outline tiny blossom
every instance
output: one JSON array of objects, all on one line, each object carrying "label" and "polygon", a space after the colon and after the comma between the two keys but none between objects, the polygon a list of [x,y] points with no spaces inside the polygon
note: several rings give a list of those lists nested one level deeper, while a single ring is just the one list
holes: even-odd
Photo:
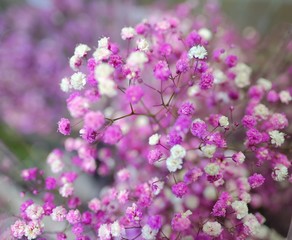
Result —
[{"label": "tiny blossom", "polygon": [[241,219],[248,215],[248,208],[246,202],[242,201],[234,201],[233,203],[232,201],[231,207],[235,210],[237,219]]},{"label": "tiny blossom", "polygon": [[120,238],[124,235],[125,235],[125,228],[117,221],[115,221],[115,222],[111,224],[110,229],[111,234],[113,237]]},{"label": "tiny blossom", "polygon": [[61,134],[66,135],[70,135],[71,131],[71,125],[69,119],[65,118],[61,118],[59,122],[58,123],[58,130]]},{"label": "tiny blossom", "polygon": [[143,52],[139,51],[135,51],[134,53],[133,51],[127,59],[127,66],[131,69],[129,70],[135,71],[141,69],[143,69],[144,65],[148,60],[148,59],[147,55]]},{"label": "tiny blossom", "polygon": [[272,87],[272,83],[268,80],[264,78],[261,78],[257,80],[257,84],[264,88],[265,91],[269,91]]},{"label": "tiny blossom", "polygon": [[61,222],[65,220],[67,214],[67,210],[62,206],[56,206],[58,207],[54,208],[50,216],[51,216],[52,220],[55,221]]},{"label": "tiny blossom", "polygon": [[25,212],[26,212],[27,217],[31,219],[32,220],[36,220],[41,218],[44,213],[44,211],[42,207],[35,204],[30,205],[28,208],[27,208]]},{"label": "tiny blossom", "polygon": [[153,229],[147,224],[143,226],[141,231],[142,233],[142,235],[143,239],[147,240],[151,240],[156,239],[156,234],[157,236],[158,231],[157,229]]},{"label": "tiny blossom", "polygon": [[22,178],[26,181],[33,181],[37,179],[38,172],[39,172],[38,168],[29,168],[31,169],[26,169],[22,170],[21,175]]},{"label": "tiny blossom", "polygon": [[129,87],[128,87],[125,93],[126,97],[129,102],[133,104],[137,104],[142,98],[144,94],[143,89],[138,85],[133,85]]},{"label": "tiny blossom", "polygon": [[236,153],[232,155],[232,159],[235,163],[242,164],[245,160],[245,155],[241,152],[237,152],[239,153]]},{"label": "tiny blossom", "polygon": [[37,236],[41,235],[43,231],[44,224],[42,222],[36,221],[30,221],[25,227],[25,234],[24,234],[27,238],[29,240],[37,238]]},{"label": "tiny blossom", "polygon": [[252,145],[259,144],[262,140],[262,134],[256,129],[253,128],[249,129],[246,133],[248,141],[248,143]]},{"label": "tiny blossom", "polygon": [[174,184],[172,187],[172,191],[176,197],[181,198],[188,192],[188,188],[186,184],[183,182],[179,182],[181,183]]},{"label": "tiny blossom", "polygon": [[110,229],[108,225],[109,224],[103,224],[99,227],[98,231],[98,235],[100,239],[101,240],[110,240],[111,238],[111,234]]},{"label": "tiny blossom", "polygon": [[264,183],[265,179],[261,174],[258,174],[256,173],[254,174],[248,178],[248,181],[251,187],[252,188],[256,188],[260,186]]},{"label": "tiny blossom", "polygon": [[88,204],[89,209],[96,213],[97,212],[101,209],[101,201],[99,199],[95,198],[91,200],[90,201]]},{"label": "tiny blossom", "polygon": [[186,152],[185,148],[180,145],[175,145],[170,149],[171,157],[176,158],[184,158],[186,154]]},{"label": "tiny blossom", "polygon": [[203,46],[199,45],[198,46],[194,46],[189,50],[188,55],[188,56],[190,59],[195,58],[200,59],[204,59],[206,58],[208,53],[207,52],[207,51]]},{"label": "tiny blossom", "polygon": [[202,151],[204,155],[205,156],[209,158],[212,158],[214,154],[216,151],[216,147],[217,146],[208,144],[202,147],[201,148]]},{"label": "tiny blossom", "polygon": [[148,225],[153,229],[157,229],[157,230],[161,228],[162,224],[162,217],[159,215],[152,215],[154,216],[149,216],[148,221]]},{"label": "tiny blossom", "polygon": [[211,40],[212,39],[212,35],[213,35],[211,31],[209,29],[205,28],[200,28],[202,29],[199,29],[198,33],[201,37],[207,41]]},{"label": "tiny blossom", "polygon": [[254,114],[255,116],[263,119],[267,119],[268,115],[269,115],[269,111],[267,107],[266,106],[262,104],[257,104],[259,105],[255,106],[254,110]]},{"label": "tiny blossom", "polygon": [[141,38],[137,40],[137,46],[140,51],[145,51],[145,52],[149,51],[149,44],[147,40],[143,38]]},{"label": "tiny blossom", "polygon": [[67,221],[71,224],[75,224],[81,221],[81,215],[78,209],[74,209],[76,210],[71,210],[67,213],[66,218]]},{"label": "tiny blossom", "polygon": [[178,111],[179,114],[188,116],[192,115],[195,111],[194,105],[192,103],[188,102],[184,102],[180,107]]},{"label": "tiny blossom", "polygon": [[204,169],[204,170],[208,175],[213,176],[214,176],[218,174],[220,170],[220,166],[218,166],[218,165],[214,163],[211,163],[207,165]]},{"label": "tiny blossom", "polygon": [[171,75],[171,74],[170,70],[166,61],[159,61],[155,66],[154,71],[153,69],[154,73],[154,74],[156,78],[162,81],[164,81],[168,80]]},{"label": "tiny blossom", "polygon": [[105,132],[103,138],[104,143],[113,145],[120,141],[123,136],[121,128],[117,125],[113,125],[109,127],[108,127]]},{"label": "tiny blossom", "polygon": [[149,137],[149,142],[148,140],[149,145],[155,145],[159,144],[159,141],[161,137],[161,134],[160,136],[157,132],[156,134],[153,134],[153,135]]},{"label": "tiny blossom", "polygon": [[233,55],[228,55],[225,59],[225,64],[230,68],[234,67],[235,66],[236,66],[238,60],[237,56]]},{"label": "tiny blossom", "polygon": [[62,79],[60,85],[61,90],[64,92],[69,92],[69,91],[71,88],[72,87],[70,83],[70,79],[65,77],[65,78]]},{"label": "tiny blossom", "polygon": [[78,71],[78,70],[82,63],[82,59],[79,57],[75,55],[73,56],[69,59],[69,63],[70,67],[73,71]]},{"label": "tiny blossom", "polygon": [[287,167],[281,164],[279,164],[275,166],[272,173],[272,176],[275,181],[283,181],[287,178],[288,174],[288,170]]},{"label": "tiny blossom", "polygon": [[85,44],[80,44],[78,45],[77,45],[74,51],[74,55],[83,58],[81,57],[85,57],[90,50],[91,50],[89,46]]},{"label": "tiny blossom", "polygon": [[248,214],[248,215],[244,217],[243,222],[244,225],[252,235],[254,235],[259,231],[260,225],[260,224],[257,219],[253,214]]},{"label": "tiny blossom", "polygon": [[176,172],[177,170],[182,168],[183,160],[180,158],[175,158],[171,156],[166,159],[166,163],[167,169],[171,172]]},{"label": "tiny blossom", "polygon": [[234,70],[236,74],[235,83],[239,88],[243,88],[249,86],[250,84],[250,76],[252,71],[250,67],[243,63],[239,63],[233,68],[233,72]]},{"label": "tiny blossom", "polygon": [[94,129],[96,129],[96,130],[102,127],[105,121],[104,115],[100,112],[99,111],[95,112],[89,111],[91,112],[86,113],[86,115],[84,117],[84,122],[87,127]]},{"label": "tiny blossom", "polygon": [[100,38],[98,41],[98,48],[108,48],[109,44],[109,38],[107,37],[102,37],[104,38]]},{"label": "tiny blossom", "polygon": [[272,130],[274,131],[270,131],[269,134],[271,139],[271,143],[275,145],[277,146],[275,147],[278,147],[282,145],[284,143],[285,139],[284,137],[285,135],[284,133],[280,132],[277,130]]},{"label": "tiny blossom", "polygon": [[73,184],[69,183],[65,183],[59,190],[59,192],[61,196],[66,198],[72,195],[74,190]]},{"label": "tiny blossom", "polygon": [[136,34],[136,32],[134,28],[130,27],[124,27],[123,29],[122,27],[121,34],[121,38],[124,40],[130,39],[134,37]]},{"label": "tiny blossom", "polygon": [[135,203],[133,203],[132,206],[127,208],[126,211],[126,215],[130,222],[131,221],[136,222],[140,221],[140,220],[142,217],[142,212],[140,211]]},{"label": "tiny blossom", "polygon": [[279,94],[280,101],[283,103],[288,104],[289,104],[289,103],[292,99],[292,98],[289,92],[287,91],[281,91]]},{"label": "tiny blossom", "polygon": [[190,129],[192,134],[197,137],[202,138],[206,135],[207,131],[207,125],[203,120],[199,119],[195,119],[192,124]]},{"label": "tiny blossom", "polygon": [[225,116],[221,116],[219,119],[219,125],[222,127],[227,127],[229,124],[228,118]]},{"label": "tiny blossom", "polygon": [[96,62],[101,62],[101,61],[109,59],[109,58],[112,53],[109,49],[105,48],[97,48],[93,54],[93,56]]},{"label": "tiny blossom", "polygon": [[14,237],[18,239],[20,239],[24,236],[25,230],[26,225],[24,221],[20,220],[17,220],[11,227],[11,232],[13,236]]},{"label": "tiny blossom", "polygon": [[193,213],[189,210],[184,213],[176,213],[173,218],[171,222],[171,226],[174,230],[179,232],[182,231],[183,231],[189,228],[191,224],[191,222],[188,217]]},{"label": "tiny blossom", "polygon": [[219,236],[221,233],[223,229],[222,228],[221,224],[217,223],[219,222],[213,221],[210,221],[206,222],[203,226],[203,232],[210,236],[215,237]]},{"label": "tiny blossom", "polygon": [[86,75],[84,73],[78,72],[76,73],[75,73],[71,76],[70,81],[72,88],[76,90],[82,90],[84,87],[86,83]]},{"label": "tiny blossom", "polygon": [[214,81],[214,77],[212,73],[208,72],[206,72],[201,75],[200,83],[199,84],[201,89],[204,90],[210,89],[213,85]]}]

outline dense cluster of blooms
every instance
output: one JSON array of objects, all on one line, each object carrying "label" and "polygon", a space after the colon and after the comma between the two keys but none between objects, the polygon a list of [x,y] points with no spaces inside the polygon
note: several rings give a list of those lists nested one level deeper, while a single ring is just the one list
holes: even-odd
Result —
[{"label": "dense cluster of blooms", "polygon": [[[50,0],[39,2],[40,7],[35,6],[25,3],[18,5],[13,5],[0,15],[0,56],[1,60],[0,65],[0,70],[2,73],[0,81],[1,86],[0,90],[1,102],[0,107],[1,115],[0,119],[4,122],[18,131],[25,133],[33,133],[46,134],[51,132],[55,123],[60,115],[65,112],[65,108],[60,102],[64,101],[64,97],[58,89],[58,82],[61,77],[69,72],[68,61],[68,56],[74,48],[77,42],[83,42],[89,44],[94,44],[97,35],[104,34],[116,36],[114,28],[119,29],[125,21],[120,11],[125,6],[118,1],[114,1],[109,5],[104,1],[94,1],[90,0],[85,2],[82,0]],[[132,19],[134,14],[130,14],[128,20]],[[107,24],[108,21],[112,21],[111,25]],[[111,14],[108,14],[109,6]],[[92,24],[97,22],[100,24]]]},{"label": "dense cluster of blooms", "polygon": [[[265,225],[265,217],[260,209],[279,208],[278,203],[271,201],[269,195],[282,191],[287,188],[292,180],[289,170],[291,162],[286,153],[290,136],[288,132],[288,117],[285,113],[285,107],[291,105],[291,86],[268,80],[262,77],[255,79],[252,72],[252,63],[247,61],[240,44],[234,41],[233,34],[221,19],[216,5],[207,4],[198,15],[193,14],[196,6],[185,3],[172,12],[150,18],[132,27],[125,27],[120,32],[125,45],[118,45],[109,37],[101,37],[96,48],[79,43],[69,63],[74,73],[61,79],[60,89],[68,94],[67,105],[71,118],[61,118],[58,124],[58,132],[67,136],[63,148],[53,150],[47,158],[47,163],[50,169],[48,174],[37,168],[23,170],[22,178],[29,183],[31,193],[42,198],[40,203],[29,198],[21,204],[19,218],[11,227],[11,234],[18,239],[46,239],[52,235],[59,240],[76,238],[80,240],[95,239],[105,240],[120,239],[267,239],[272,230]],[[91,199],[77,194],[76,185],[85,172],[89,176],[111,176],[111,180]],[[47,231],[45,221],[49,220],[65,228],[54,232]]]}]

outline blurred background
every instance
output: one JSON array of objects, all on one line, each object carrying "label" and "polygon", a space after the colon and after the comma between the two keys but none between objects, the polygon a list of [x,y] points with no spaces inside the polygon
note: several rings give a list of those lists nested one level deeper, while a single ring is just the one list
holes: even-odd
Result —
[{"label": "blurred background", "polygon": [[[19,174],[20,169],[33,166],[41,166],[45,161],[47,155],[54,147],[59,146],[63,139],[56,131],[56,123],[63,116],[67,115],[64,102],[66,97],[59,89],[60,79],[70,73],[68,61],[72,54],[76,45],[81,42],[93,46],[97,46],[97,40],[103,36],[108,36],[119,42],[120,29],[125,26],[132,25],[142,20],[153,8],[153,3],[161,9],[167,9],[182,1],[167,0],[44,0],[0,0],[0,140],[0,207],[5,206],[11,209],[18,207],[17,197],[21,184]],[[256,62],[261,71],[267,71],[274,61],[285,61],[289,64],[283,55],[278,55],[282,43],[291,40],[292,20],[292,0],[223,0],[219,2],[224,13],[242,34],[249,34],[259,42]],[[275,229],[285,235],[290,223],[280,221],[273,222]],[[288,211],[284,219],[288,219],[292,212]],[[197,0],[191,0],[194,4]]]}]

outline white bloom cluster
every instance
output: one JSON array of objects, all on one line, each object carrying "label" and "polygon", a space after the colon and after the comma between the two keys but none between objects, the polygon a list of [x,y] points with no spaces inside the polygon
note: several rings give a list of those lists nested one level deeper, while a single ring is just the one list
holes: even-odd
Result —
[{"label": "white bloom cluster", "polygon": [[272,178],[276,181],[283,181],[287,178],[288,174],[288,168],[282,164],[277,164],[274,168],[272,174]]},{"label": "white bloom cluster", "polygon": [[117,221],[116,221],[111,224],[102,224],[99,228],[98,232],[98,236],[100,240],[108,240],[113,238],[117,239],[121,239],[124,235],[125,237],[125,228]]},{"label": "white bloom cluster", "polygon": [[289,92],[287,91],[283,91],[285,90],[282,91],[279,93],[279,97],[281,102],[287,104],[292,100],[292,98]]},{"label": "white bloom cluster", "polygon": [[206,58],[208,53],[207,52],[207,51],[203,46],[199,45],[195,46],[193,46],[188,52],[188,56],[190,59],[194,58],[198,59],[202,59]]},{"label": "white bloom cluster", "polygon": [[267,117],[268,117],[270,113],[269,114],[269,109],[263,104],[259,104],[255,106],[254,109],[254,114],[257,118],[258,117],[262,119],[267,119]]},{"label": "white bloom cluster", "polygon": [[252,71],[250,67],[243,63],[239,63],[232,69],[234,70],[236,75],[235,79],[235,83],[237,87],[242,88],[243,88],[250,85],[250,76]]},{"label": "white bloom cluster", "polygon": [[209,29],[205,28],[200,28],[202,29],[199,29],[198,33],[203,39],[207,41],[211,40],[213,35],[211,31]]},{"label": "white bloom cluster", "polygon": [[152,134],[154,135],[150,136],[148,143],[149,141],[149,145],[157,145],[158,144],[161,137],[161,135],[160,135],[156,133],[157,134]]},{"label": "white bloom cluster", "polygon": [[208,144],[202,147],[201,148],[202,151],[204,155],[205,156],[209,158],[212,158],[214,154],[216,151],[216,147],[217,146]]},{"label": "white bloom cluster", "polygon": [[277,146],[278,147],[282,145],[284,143],[285,139],[284,137],[285,135],[284,133],[280,132],[277,130],[272,130],[274,131],[270,131],[269,134],[271,139],[271,143]]},{"label": "white bloom cluster", "polygon": [[98,47],[93,54],[93,56],[96,62],[99,62],[103,60],[107,60],[110,56],[112,52],[108,49],[108,44],[109,46],[108,39],[110,38],[104,37],[98,41]]},{"label": "white bloom cluster", "polygon": [[224,116],[221,116],[219,119],[219,124],[220,126],[225,128],[226,127],[230,124],[229,123],[228,117]]},{"label": "white bloom cluster", "polygon": [[70,79],[66,77],[62,79],[60,85],[61,90],[64,92],[69,92],[69,91],[71,88]]},{"label": "white bloom cluster", "polygon": [[220,166],[218,164],[214,163],[209,163],[204,169],[204,170],[208,175],[213,176],[217,175],[218,174],[220,170]]},{"label": "white bloom cluster", "polygon": [[231,205],[231,207],[235,210],[237,219],[241,219],[248,215],[248,210],[247,203],[243,201],[234,201]]},{"label": "white bloom cluster", "polygon": [[102,95],[107,95],[105,96],[111,97],[115,96],[117,94],[116,85],[114,81],[112,80],[111,75],[114,71],[114,68],[110,65],[106,63],[101,63],[95,67],[94,74],[96,81],[97,79],[99,92]]},{"label": "white bloom cluster", "polygon": [[248,215],[244,217],[243,222],[245,227],[247,227],[251,234],[255,235],[258,231],[260,227],[261,226],[256,217],[252,214],[248,214]]},{"label": "white bloom cluster", "polygon": [[134,37],[136,34],[136,32],[134,28],[130,27],[124,27],[123,29],[122,27],[121,34],[121,38],[124,40],[130,39]]},{"label": "white bloom cluster", "polygon": [[170,172],[174,172],[182,168],[183,160],[181,160],[185,157],[186,153],[186,150],[180,145],[174,145],[170,150],[171,156],[167,158],[166,163],[167,168]]},{"label": "white bloom cluster", "polygon": [[70,79],[70,83],[73,89],[78,90],[82,90],[86,84],[86,75],[84,73],[80,72],[77,72],[73,74]]},{"label": "white bloom cluster", "polygon": [[222,231],[222,227],[221,224],[215,221],[210,221],[206,222],[203,226],[203,232],[210,236],[215,237],[219,236],[220,235]]},{"label": "white bloom cluster", "polygon": [[84,44],[78,44],[75,49],[74,54],[69,60],[69,64],[72,70],[76,71],[78,70],[82,63],[82,58],[86,57],[87,55],[87,54],[91,49],[88,45]]},{"label": "white bloom cluster", "polygon": [[261,78],[257,80],[257,84],[262,87],[265,91],[269,91],[272,87],[272,83],[268,80],[264,78]]},{"label": "white bloom cluster", "polygon": [[132,52],[127,59],[127,66],[131,71],[135,71],[139,69],[143,69],[144,65],[148,60],[147,56],[144,52],[140,51],[134,51],[136,52]]},{"label": "white bloom cluster", "polygon": [[149,50],[149,45],[148,41],[144,38],[141,38],[137,40],[137,46],[140,51],[148,52]]},{"label": "white bloom cluster", "polygon": [[26,215],[32,220],[36,220],[41,218],[44,213],[44,211],[42,207],[38,205],[34,204],[30,205],[25,211]]},{"label": "white bloom cluster", "polygon": [[146,240],[155,240],[156,238],[156,234],[157,236],[158,231],[157,229],[153,229],[147,224],[143,226],[141,232],[142,230],[142,238]]}]

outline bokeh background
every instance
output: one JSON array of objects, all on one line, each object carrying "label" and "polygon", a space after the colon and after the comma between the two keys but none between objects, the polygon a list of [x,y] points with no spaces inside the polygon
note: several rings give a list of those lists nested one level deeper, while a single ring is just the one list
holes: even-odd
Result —
[{"label": "bokeh background", "polygon": [[[59,145],[63,139],[56,131],[56,123],[60,117],[68,114],[65,110],[64,97],[59,88],[59,80],[69,72],[68,61],[74,50],[75,45],[81,42],[95,46],[99,37],[108,36],[119,42],[120,28],[136,23],[146,17],[148,13],[157,9],[169,8],[182,1],[168,0],[29,0],[0,0],[0,164],[0,208],[2,212],[18,207],[18,195],[22,185],[19,175],[20,169],[27,167],[43,165],[50,150]],[[218,2],[226,16],[243,35],[249,35],[257,41],[256,57],[253,62],[258,74],[268,75],[272,72],[281,71],[281,66],[287,66],[292,64],[290,59],[281,52],[281,47],[291,39],[292,33],[292,0],[223,0]],[[268,223],[280,233],[285,236],[289,227],[291,216],[291,206],[282,206],[287,210],[272,216],[273,221]]]}]

